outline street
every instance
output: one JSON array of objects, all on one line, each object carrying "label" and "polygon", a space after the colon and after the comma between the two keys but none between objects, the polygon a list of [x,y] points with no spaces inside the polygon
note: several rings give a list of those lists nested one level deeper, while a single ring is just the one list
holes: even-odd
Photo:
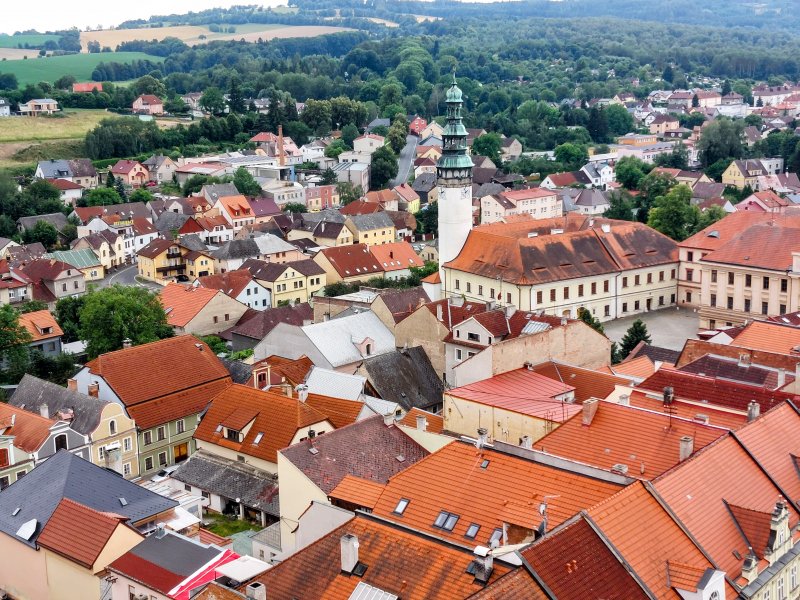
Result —
[{"label": "street", "polygon": [[416,149],[418,138],[413,135],[408,134],[406,144],[401,151],[398,160],[398,176],[390,183],[390,187],[394,187],[401,184],[408,182],[408,178],[416,155]]},{"label": "street", "polygon": [[137,265],[133,264],[119,269],[99,282],[94,282],[98,288],[103,288],[111,285],[118,284],[126,286],[136,286],[148,288],[155,291],[159,291],[162,287],[157,284],[150,282],[141,282],[136,280],[137,270]]}]

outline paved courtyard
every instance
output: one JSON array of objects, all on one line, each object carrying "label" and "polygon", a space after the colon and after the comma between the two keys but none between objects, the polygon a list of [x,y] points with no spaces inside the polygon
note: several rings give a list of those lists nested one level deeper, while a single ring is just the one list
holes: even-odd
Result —
[{"label": "paved courtyard", "polygon": [[604,330],[608,338],[619,343],[626,331],[636,319],[641,319],[645,324],[652,339],[653,345],[681,351],[687,338],[695,338],[698,329],[699,317],[692,309],[678,308],[665,309],[644,313],[603,323]]}]

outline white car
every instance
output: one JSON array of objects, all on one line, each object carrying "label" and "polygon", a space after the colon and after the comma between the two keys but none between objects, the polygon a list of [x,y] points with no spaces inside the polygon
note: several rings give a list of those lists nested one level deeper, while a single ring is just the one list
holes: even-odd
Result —
[{"label": "white car", "polygon": [[166,467],[155,474],[150,480],[155,483],[161,482],[169,478],[170,478],[171,474],[178,469],[180,465],[175,465]]}]

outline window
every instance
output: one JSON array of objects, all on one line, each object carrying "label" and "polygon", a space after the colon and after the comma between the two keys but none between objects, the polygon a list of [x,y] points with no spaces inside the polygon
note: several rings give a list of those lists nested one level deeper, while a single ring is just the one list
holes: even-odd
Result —
[{"label": "window", "polygon": [[137,596],[136,591],[134,586],[128,585],[129,600],[135,600]]},{"label": "window", "polygon": [[[213,323],[218,323],[218,316],[214,315],[216,316],[213,316]],[[280,287],[279,285],[278,287]],[[279,289],[278,291],[280,291]]]},{"label": "window", "polygon": [[770,281],[769,277],[763,277],[762,284],[762,289],[767,290],[770,288]]},{"label": "window", "polygon": [[65,292],[67,291],[67,285],[68,284],[64,283],[62,285],[62,291]]},{"label": "window", "polygon": [[2,490],[10,485],[10,478],[7,476],[2,476],[4,477],[0,477],[0,490]]},{"label": "window", "polygon": [[153,469],[153,458],[148,456],[145,460],[145,471],[149,471]]},{"label": "window", "polygon": [[9,463],[9,453],[8,449],[2,448],[4,449],[0,449],[0,468],[8,467]]},{"label": "window", "polygon": [[609,291],[609,280],[605,280],[603,283],[603,289],[604,293],[608,293]]},{"label": "window", "polygon": [[240,432],[237,430],[231,429],[229,428],[225,430],[225,435],[226,439],[237,442],[240,441]]},{"label": "window", "polygon": [[744,311],[746,312],[750,312],[751,310],[751,300],[749,299],[745,299],[744,302]]},{"label": "window", "polygon": [[74,286],[73,286],[75,290],[78,290],[79,288],[79,281],[75,280],[77,281],[74,281]]},{"label": "window", "polygon": [[460,290],[460,282],[457,278],[455,281],[455,288],[456,290]]},{"label": "window", "polygon": [[733,297],[729,297],[731,296],[727,297],[727,308],[728,310],[732,310],[733,308],[734,301]]},{"label": "window", "polygon": [[165,440],[166,436],[166,431],[164,426],[160,426],[157,430],[157,441],[161,441]]},{"label": "window", "polygon": [[710,306],[712,307],[716,307],[716,302],[717,298],[716,294],[711,294],[710,299]]},{"label": "window", "polygon": [[785,294],[788,290],[788,280],[784,278],[782,280],[781,278],[780,291]]},{"label": "window", "polygon": [[492,547],[496,542],[498,545],[502,537],[502,528],[497,528],[493,530],[493,531],[489,539],[489,546]]},{"label": "window", "polygon": [[224,320],[227,321],[229,321],[230,317],[229,314],[225,314],[224,316]]},{"label": "window", "polygon": [[647,283],[649,284],[653,283],[653,275],[652,273],[648,273],[647,276]]},{"label": "window", "polygon": [[468,332],[467,337],[468,341],[480,342],[480,338],[479,334],[470,332]]},{"label": "window", "polygon": [[543,292],[540,290],[538,290],[536,296],[536,303],[538,304],[542,304],[543,302]]},{"label": "window", "polygon": [[622,305],[622,312],[625,313],[628,311],[628,306],[627,302],[624,302]]},{"label": "window", "polygon": [[26,475],[27,471],[25,470],[21,470],[23,471],[19,471],[16,475],[16,480],[18,481],[23,478]]},{"label": "window", "polygon": [[692,294],[691,292],[687,292],[685,301],[688,303],[691,303],[692,301]]},{"label": "window", "polygon": [[123,474],[126,478],[127,477],[131,475],[131,464],[132,463],[128,462],[123,464]]},{"label": "window", "polygon": [[550,292],[550,300],[551,302],[555,302],[556,300],[556,291],[555,289],[551,289]]},{"label": "window", "polygon": [[627,288],[628,286],[628,276],[627,278],[626,276],[622,278],[622,286],[623,288]]},{"label": "window", "polygon": [[160,452],[158,456],[160,466],[166,466],[167,464],[167,456],[166,452]]},{"label": "window", "polygon": [[689,281],[693,281],[693,269],[687,269],[686,272],[686,280]]},{"label": "window", "polygon": [[460,516],[445,511],[441,511],[437,517],[433,525],[435,527],[451,531],[453,530]]},{"label": "window", "polygon": [[779,314],[782,315],[786,314],[786,305],[784,304],[780,304],[779,307]]},{"label": "window", "polygon": [[511,293],[507,293],[506,299],[506,303],[510,305],[512,300],[511,299]]},{"label": "window", "polygon": [[797,587],[797,565],[795,564],[796,565],[792,565],[790,572],[790,589],[793,590]]},{"label": "window", "polygon": [[610,315],[610,305],[605,305],[604,308],[604,315],[605,317],[609,317]]},{"label": "window", "polygon": [[65,433],[60,435],[56,436],[54,441],[55,445],[55,451],[57,452],[63,449],[67,449],[67,437]]},{"label": "window", "polygon": [[210,499],[210,493],[206,491],[201,491],[201,497],[205,499]]},{"label": "window", "polygon": [[111,436],[116,435],[117,431],[116,422],[115,420],[111,420],[110,422],[109,420],[109,431]]},{"label": "window", "polygon": [[478,294],[479,296],[483,296],[483,287],[484,286],[480,285],[478,287]]},{"label": "window", "polygon": [[634,302],[634,309],[635,311],[639,311],[640,309],[640,300],[639,302],[638,300]]},{"label": "window", "polygon": [[729,272],[727,275],[728,279],[728,285],[734,285],[734,274],[733,272]]},{"label": "window", "polygon": [[746,274],[745,277],[745,287],[751,287],[752,281],[752,277],[750,274]]},{"label": "window", "polygon": [[761,314],[766,315],[768,314],[768,302],[762,302]]},{"label": "window", "polygon": [[99,447],[98,450],[98,456],[100,461],[104,460],[105,456],[105,448],[103,447]]},{"label": "window", "polygon": [[687,254],[687,261],[689,262],[693,261],[693,253],[692,251],[688,251]]},{"label": "window", "polygon": [[592,282],[591,285],[591,294],[594,295],[597,293],[597,284],[596,282]]},{"label": "window", "polygon": [[460,361],[461,359],[462,361],[462,353],[461,349],[457,349],[459,348],[455,349],[455,359]]},{"label": "window", "polygon": [[181,419],[176,422],[176,430],[177,434],[180,434],[185,432],[185,424],[183,420]]},{"label": "window", "polygon": [[150,431],[145,431],[143,435],[143,441],[145,446],[152,444],[152,432]]},{"label": "window", "polygon": [[468,528],[465,537],[470,539],[474,539],[477,535],[480,529],[480,525],[472,522]]},{"label": "window", "polygon": [[578,289],[578,297],[583,297],[584,293],[584,286],[583,284],[579,284]]},{"label": "window", "polygon": [[784,590],[784,578],[781,573],[778,577],[776,591],[777,596],[778,600],[785,600],[786,596]]},{"label": "window", "polygon": [[717,281],[717,270],[711,270],[711,281],[712,283],[716,283]]},{"label": "window", "polygon": [[634,280],[634,285],[636,286],[640,285],[640,275],[635,275]]},{"label": "window", "polygon": [[563,290],[563,296],[565,300],[569,299],[569,287],[564,287]]},{"label": "window", "polygon": [[402,515],[406,509],[410,501],[409,499],[401,498],[398,502],[393,512],[393,513],[398,515]]},{"label": "window", "polygon": [[494,288],[490,288],[490,298],[494,299],[495,297],[495,290]]},{"label": "window", "polygon": [[762,600],[771,600],[771,590],[770,588],[767,588],[763,590]]},{"label": "window", "polygon": [[466,285],[466,291],[467,293],[471,293],[471,282],[467,282]]}]

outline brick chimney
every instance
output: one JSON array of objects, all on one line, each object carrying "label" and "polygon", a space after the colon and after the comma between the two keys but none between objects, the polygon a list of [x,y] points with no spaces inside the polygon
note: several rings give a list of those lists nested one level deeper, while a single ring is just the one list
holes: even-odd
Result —
[{"label": "brick chimney", "polygon": [[485,584],[489,579],[493,570],[493,556],[490,548],[483,546],[477,546],[474,550],[474,555],[475,557],[473,561],[474,567],[474,576],[477,581]]},{"label": "brick chimney", "polygon": [[39,410],[40,416],[46,419],[50,419],[49,409],[48,405],[46,403],[42,403],[40,406]]},{"label": "brick chimney", "polygon": [[583,403],[582,408],[582,426],[590,426],[594,418],[596,413],[599,406],[599,400],[595,398],[590,398]]},{"label": "brick chimney", "polygon": [[67,382],[67,388],[68,390],[77,392],[77,380],[70,378]]},{"label": "brick chimney", "polygon": [[416,428],[421,431],[426,431],[427,429],[427,420],[426,416],[422,415],[417,415],[416,418]]},{"label": "brick chimney", "polygon": [[352,573],[359,561],[359,544],[357,536],[350,534],[344,534],[340,540],[341,558],[341,571],[345,573]]},{"label": "brick chimney", "polygon": [[783,388],[786,384],[786,371],[784,368],[780,368],[777,375],[777,387],[778,389]]},{"label": "brick chimney", "polygon": [[131,348],[133,344],[132,345],[132,340],[129,338],[125,338],[123,341],[123,348],[126,349]]},{"label": "brick chimney", "polygon": [[267,591],[266,587],[263,583],[257,582],[253,582],[247,586],[245,591],[247,600],[267,600]]},{"label": "brick chimney", "polygon": [[760,415],[760,404],[754,400],[751,400],[747,408],[747,417],[749,423],[757,419]]},{"label": "brick chimney", "polygon": [[95,382],[94,382],[90,384],[89,384],[88,388],[87,393],[90,397],[98,398],[99,396],[99,383]]},{"label": "brick chimney", "polygon": [[520,446],[525,449],[532,449],[532,440],[531,436],[527,435],[525,435],[520,438]]},{"label": "brick chimney", "polygon": [[690,436],[683,436],[680,438],[679,455],[679,461],[682,462],[689,458],[693,452],[693,438]]}]

